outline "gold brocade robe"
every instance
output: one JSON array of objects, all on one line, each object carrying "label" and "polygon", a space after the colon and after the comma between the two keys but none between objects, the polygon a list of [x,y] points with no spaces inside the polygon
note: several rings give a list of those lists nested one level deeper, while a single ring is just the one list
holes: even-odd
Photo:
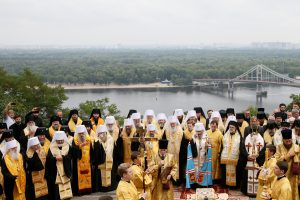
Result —
[{"label": "gold brocade robe", "polygon": [[78,137],[78,135],[77,134],[74,138],[74,142],[76,146],[78,146],[82,153],[82,156],[80,160],[77,159],[77,168],[78,182],[78,186],[79,192],[84,192],[91,191],[92,186],[91,175],[90,156],[90,148],[91,140],[89,135],[87,133],[85,136],[85,141],[89,144],[82,146],[82,143]]},{"label": "gold brocade robe", "polygon": [[82,123],[82,122],[81,118],[78,117],[76,125],[72,118],[69,120],[68,125],[71,133],[72,131],[74,133],[76,129],[77,124],[78,125],[81,125]]},{"label": "gold brocade robe", "polygon": [[46,138],[45,137],[44,145],[42,147],[44,150],[46,154],[47,154],[50,147],[50,141]]},{"label": "gold brocade robe", "polygon": [[[269,134],[269,130],[268,129],[264,132],[263,137],[266,144],[273,144],[273,141],[274,135],[272,136]],[[277,130],[276,128],[275,133]]]},{"label": "gold brocade robe", "polygon": [[[218,130],[223,134],[225,131],[225,129],[222,119],[220,119],[216,122],[218,122]],[[210,128],[210,123],[208,126],[209,130]]]},{"label": "gold brocade robe", "polygon": [[101,172],[101,175],[102,187],[109,187],[111,184],[111,174],[113,163],[113,158],[114,142],[113,138],[108,134],[107,133],[107,138],[105,142],[104,142],[101,140],[99,140],[103,147],[105,152],[106,158],[105,162],[104,163],[99,165],[98,168]]},{"label": "gold brocade robe", "polygon": [[90,130],[89,134],[88,132],[93,149],[94,148],[93,144],[94,146],[94,142],[96,138],[97,137],[95,132],[91,129]]},{"label": "gold brocade robe", "polygon": [[[168,143],[168,153],[174,155],[174,158],[177,164],[178,167],[179,165],[179,159],[180,147],[183,135],[183,132],[181,126],[179,126],[181,125],[177,126],[177,131],[174,133],[173,133],[169,130],[166,131],[166,137],[169,142]],[[179,170],[177,170],[175,180],[178,180],[179,178]]]},{"label": "gold brocade robe", "polygon": [[[147,129],[147,125],[149,124],[145,118],[143,121],[143,125],[144,129],[148,130]],[[158,123],[157,122],[154,118],[153,118],[150,124],[154,124],[156,127]],[[158,126],[159,126],[159,125],[158,124]]]},{"label": "gold brocade robe", "polygon": [[154,137],[150,137],[150,135],[148,131],[146,134],[146,138],[153,138],[153,140],[149,141],[145,141],[145,146],[147,153],[147,160],[152,160],[154,156],[158,154],[158,148],[159,150],[158,141],[158,137],[159,137],[157,133],[157,131],[154,135]]},{"label": "gold brocade robe", "polygon": [[194,133],[195,135],[195,130],[194,129],[191,131],[187,130],[189,129],[187,127],[184,131],[184,133],[185,139],[192,140],[193,138]]},{"label": "gold brocade robe", "polygon": [[256,200],[263,200],[260,195],[263,191],[263,187],[266,186],[268,187],[266,188],[272,189],[277,179],[277,177],[274,173],[274,169],[276,165],[277,160],[273,157],[272,156],[269,160],[264,162],[263,168],[260,172],[258,177],[259,183],[257,193]]},{"label": "gold brocade robe", "polygon": [[274,187],[272,189],[272,200],[290,200],[294,199],[292,197],[291,191],[292,192],[291,186],[288,179],[285,177],[278,180],[276,180],[275,184],[274,182]]},{"label": "gold brocade robe", "polygon": [[119,137],[119,129],[117,125],[115,124],[114,123],[112,132],[109,132],[108,130],[108,132],[113,138],[116,145],[116,142]]},{"label": "gold brocade robe", "polygon": [[144,193],[143,185],[143,181],[144,182],[147,195],[147,196],[146,200],[151,200],[151,192],[152,176],[147,174],[143,176],[143,170],[141,166],[136,165],[132,165],[131,168],[133,172],[132,182],[133,182],[137,189],[139,198],[141,198],[143,193]]},{"label": "gold brocade robe", "polygon": [[212,174],[213,180],[220,179],[221,179],[221,173],[220,160],[220,156],[222,144],[223,138],[223,134],[217,129],[213,132],[212,133],[211,129],[207,131],[208,136],[212,146]]},{"label": "gold brocade robe", "polygon": [[121,180],[118,185],[116,192],[116,199],[119,200],[139,200],[138,192],[136,187],[135,186],[132,181],[128,182]]},{"label": "gold brocade robe", "polygon": [[67,138],[70,145],[71,147],[73,142],[74,137],[70,135],[68,135]]},{"label": "gold brocade robe", "polygon": [[[34,133],[30,130],[28,126],[27,127],[23,129],[24,135],[27,136],[33,137],[34,135]],[[36,129],[39,127],[36,126],[31,129]]]},{"label": "gold brocade robe", "polygon": [[123,154],[124,159],[124,163],[131,163],[131,141],[130,137],[131,139],[135,133],[135,131],[136,131],[134,127],[132,127],[131,132],[128,136],[128,134],[126,132],[124,128],[123,128],[122,132],[121,136],[122,134],[123,144],[123,148],[124,156]]},{"label": "gold brocade robe", "polygon": [[159,125],[159,123],[156,128],[159,140],[160,139],[161,139],[163,135],[166,130],[166,125],[161,129]]},{"label": "gold brocade robe", "polygon": [[202,116],[200,116],[200,120],[197,120],[204,125],[205,128],[206,126],[206,118]]},{"label": "gold brocade robe", "polygon": [[[35,198],[36,198],[42,197],[48,195],[48,190],[47,181],[45,178],[45,167],[47,152],[45,152],[44,148],[40,148],[40,151],[38,152],[38,156],[44,167],[44,169],[39,171],[32,171],[31,176],[32,174],[32,183],[34,184]],[[28,158],[32,158],[34,153],[34,151],[30,148],[26,153]]]},{"label": "gold brocade robe", "polygon": [[163,189],[163,180],[165,183],[166,179],[166,177],[162,177],[163,171],[167,169],[168,168],[170,168],[170,174],[175,181],[177,170],[178,170],[178,166],[176,163],[174,156],[171,154],[167,153],[165,159],[164,158],[164,163],[161,167],[160,163],[162,160],[158,154],[155,156],[154,161],[154,167],[155,173],[154,171],[154,176],[157,176],[157,181],[156,181],[153,193],[152,199],[157,200],[173,200],[174,198],[174,191],[173,187],[172,180],[167,181],[169,185],[169,189],[167,190]]},{"label": "gold brocade robe", "polygon": [[[276,157],[277,161],[281,161],[286,160],[284,161],[288,162],[288,170],[286,174],[286,176],[288,179],[290,183],[292,191],[292,199],[295,200],[299,200],[298,187],[298,179],[299,175],[294,175],[291,170],[292,164],[292,162],[298,163],[299,165],[299,152],[300,150],[298,145],[294,144],[292,144],[292,147],[288,150],[285,148],[283,144],[279,144],[281,145],[277,146],[277,150],[275,155],[275,159]],[[288,157],[287,154],[293,151],[295,152],[295,156],[292,158]]]},{"label": "gold brocade robe", "polygon": [[229,131],[227,131],[224,136],[223,139],[223,149],[221,155],[221,159],[220,163],[226,165],[226,185],[231,186],[236,186],[236,167],[238,162],[239,156],[240,139],[240,135],[237,130],[234,135],[231,135]]},{"label": "gold brocade robe", "polygon": [[98,126],[103,125],[104,125],[104,120],[103,119],[99,117],[98,120],[97,126],[94,119],[93,116],[91,119],[90,117],[90,121],[92,126],[93,131],[96,133],[96,129],[97,131]]},{"label": "gold brocade robe", "polygon": [[244,138],[244,134],[245,128],[249,126],[248,122],[244,120],[241,127],[239,127],[242,137]]},{"label": "gold brocade robe", "polygon": [[[55,183],[56,184],[58,185],[59,191],[60,199],[65,199],[72,198],[73,194],[72,195],[71,181],[70,179],[65,173],[63,162],[63,160],[59,161],[58,160],[56,161],[57,173]],[[54,142],[50,144],[50,150],[54,158],[55,157],[59,156],[64,156],[68,155],[70,148],[69,144],[65,142],[64,142],[61,150],[59,149],[57,144],[55,143],[57,142]]]},{"label": "gold brocade robe", "polygon": [[[56,131],[53,127],[54,126],[50,126],[48,130],[51,137],[52,138],[53,138]],[[57,131],[59,131],[61,128],[61,126],[60,123]]]},{"label": "gold brocade robe", "polygon": [[13,160],[9,154],[6,154],[4,157],[4,161],[8,170],[10,173],[12,175],[16,177],[15,181],[14,188],[10,188],[13,190],[13,194],[14,200],[22,200],[26,199],[25,193],[26,187],[26,174],[23,165],[23,158],[21,154],[18,154],[18,160]]}]

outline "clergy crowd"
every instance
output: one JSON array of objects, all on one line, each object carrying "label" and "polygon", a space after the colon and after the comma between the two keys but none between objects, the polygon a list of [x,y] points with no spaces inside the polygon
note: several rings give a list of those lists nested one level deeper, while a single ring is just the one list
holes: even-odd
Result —
[{"label": "clergy crowd", "polygon": [[300,170],[300,128],[299,103],[294,102],[290,113],[286,109],[286,105],[282,103],[270,113],[266,113],[264,108],[258,108],[255,115],[251,115],[249,110],[236,113],[234,107],[221,110],[210,109],[205,113],[201,107],[196,107],[186,111],[179,109],[173,110],[171,116],[161,113],[155,114],[154,110],[149,109],[142,115],[138,110],[130,110],[122,125],[112,116],[103,116],[100,109],[92,109],[89,119],[81,119],[80,113],[75,109],[70,111],[68,118],[64,118],[61,111],[57,111],[50,119],[50,123],[46,125],[41,118],[39,108],[34,108],[25,116],[21,116],[16,113],[11,105],[6,108],[3,121],[0,125],[0,154],[1,158],[0,183],[0,194],[3,199],[11,200],[40,199],[69,199],[94,192],[106,192],[116,190],[117,200],[174,200],[174,186],[179,187],[183,198],[190,193],[194,193],[197,188],[219,186],[225,189],[241,190],[245,195],[259,199],[299,200]]}]

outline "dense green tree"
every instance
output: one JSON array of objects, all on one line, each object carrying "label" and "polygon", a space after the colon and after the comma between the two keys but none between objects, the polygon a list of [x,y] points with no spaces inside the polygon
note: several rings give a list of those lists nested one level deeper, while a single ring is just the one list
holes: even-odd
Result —
[{"label": "dense green tree", "polygon": [[191,80],[197,78],[232,78],[243,73],[258,64],[263,64],[280,73],[287,73],[292,77],[300,74],[300,50],[274,50],[252,49],[226,50],[177,49],[139,49],[135,50],[129,49],[53,49],[31,50],[15,50],[2,49],[0,52],[0,65],[10,73],[17,74],[21,72],[24,68],[29,67],[34,73],[39,74],[44,82],[49,83],[65,83],[80,84],[84,83],[101,84],[109,84],[111,83],[122,84],[150,83],[168,79],[179,85],[187,85],[191,84]]},{"label": "dense green tree", "polygon": [[0,78],[0,91],[2,95],[0,102],[0,110],[3,110],[8,103],[12,102],[16,103],[14,110],[18,113],[24,115],[28,112],[34,107],[41,107],[43,116],[48,117],[54,113],[56,109],[60,108],[62,104],[67,98],[64,93],[64,89],[60,86],[52,88],[46,85],[42,80],[39,75],[33,73],[28,69],[23,69],[19,74],[15,75],[11,75],[6,72],[3,68],[0,68],[1,77]]},{"label": "dense green tree", "polygon": [[292,102],[288,104],[290,105],[287,106],[287,110],[290,111],[291,111],[293,107],[293,103],[300,103],[300,94],[296,95],[298,94],[291,94],[290,98],[292,99]]},{"label": "dense green tree", "polygon": [[102,119],[103,117],[105,120],[105,117],[111,115],[115,117],[119,122],[121,124],[123,123],[123,119],[120,115],[120,111],[117,107],[116,104],[110,104],[109,102],[109,98],[104,98],[94,101],[88,101],[79,104],[79,109],[80,115],[82,119],[89,119],[91,112],[94,108],[97,108],[101,110]]}]

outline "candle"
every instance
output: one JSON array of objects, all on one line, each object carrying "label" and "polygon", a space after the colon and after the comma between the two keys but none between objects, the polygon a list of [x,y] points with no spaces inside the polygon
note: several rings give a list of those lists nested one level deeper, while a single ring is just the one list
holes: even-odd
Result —
[{"label": "candle", "polygon": [[269,158],[268,152],[269,154],[268,148],[266,148],[265,157],[266,167],[268,167],[268,156]]}]

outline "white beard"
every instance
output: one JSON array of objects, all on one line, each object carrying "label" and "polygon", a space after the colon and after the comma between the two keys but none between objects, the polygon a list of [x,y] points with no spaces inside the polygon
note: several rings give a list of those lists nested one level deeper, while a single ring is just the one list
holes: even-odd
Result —
[{"label": "white beard", "polygon": [[177,127],[171,127],[171,132],[174,133],[177,131]]},{"label": "white beard", "polygon": [[201,145],[201,141],[200,143],[201,139],[199,142],[199,139],[194,139],[194,141],[196,145],[198,154],[200,153],[199,150],[200,152]]},{"label": "white beard", "polygon": [[29,131],[34,131],[34,125],[30,126],[28,126]]},{"label": "white beard", "polygon": [[9,153],[13,160],[18,160],[18,152],[14,151],[10,151]]},{"label": "white beard", "polygon": [[201,137],[201,139],[193,137],[193,139],[196,145],[197,149],[198,155],[200,155],[200,151],[203,151],[205,148],[205,143],[203,141],[202,137],[206,138],[205,137],[203,134]]}]

